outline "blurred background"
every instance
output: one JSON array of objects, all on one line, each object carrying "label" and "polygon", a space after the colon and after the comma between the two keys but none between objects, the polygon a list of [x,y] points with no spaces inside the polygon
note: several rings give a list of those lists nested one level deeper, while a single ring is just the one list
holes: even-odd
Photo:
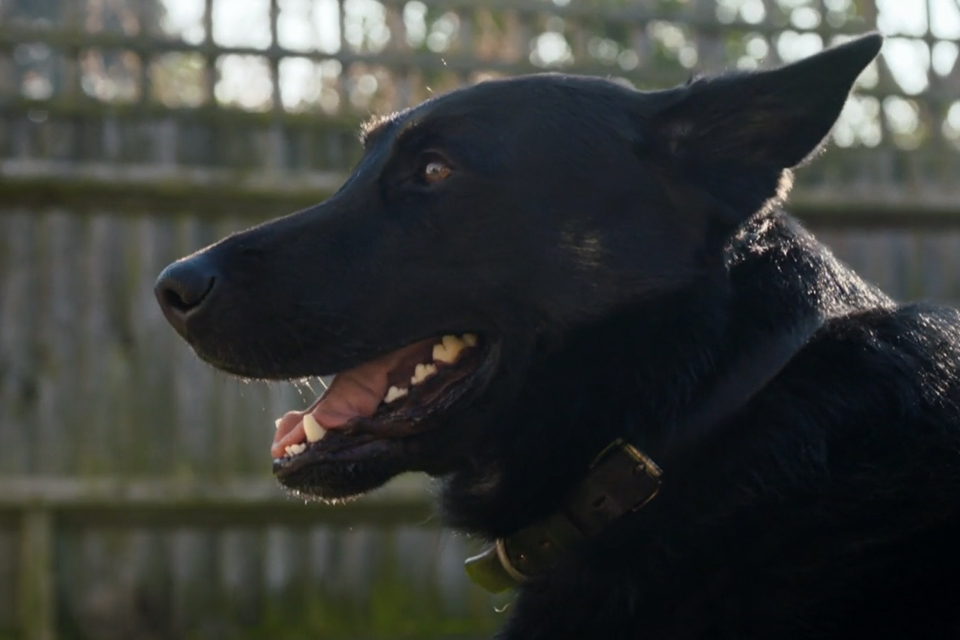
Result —
[{"label": "blurred background", "polygon": [[683,82],[692,72],[755,68],[798,59],[851,35],[877,28],[889,36],[880,60],[864,73],[824,156],[800,173],[791,208],[846,260],[900,299],[960,300],[960,89],[959,0],[0,0],[0,639],[481,638],[501,623],[509,599],[491,599],[467,581],[461,567],[472,543],[441,529],[431,511],[429,487],[418,477],[401,478],[381,492],[346,507],[331,508],[286,498],[271,479],[269,452],[274,418],[313,399],[317,384],[245,384],[216,373],[198,361],[163,320],[152,295],[153,280],[165,264],[234,230],[318,202],[334,191],[359,155],[355,129],[364,118],[410,105],[456,86],[505,75],[555,69],[616,77],[645,89]]}]

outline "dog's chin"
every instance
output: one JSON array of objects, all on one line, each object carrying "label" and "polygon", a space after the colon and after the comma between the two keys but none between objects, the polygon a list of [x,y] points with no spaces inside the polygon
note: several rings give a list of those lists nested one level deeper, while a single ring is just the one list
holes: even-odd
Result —
[{"label": "dog's chin", "polygon": [[291,463],[284,465],[282,461],[275,461],[275,474],[280,483],[298,497],[310,498],[326,502],[348,501],[380,487],[396,476],[410,470],[415,463],[403,445],[384,440],[371,442],[355,448],[350,455],[339,459],[335,457],[309,456],[295,464]]},{"label": "dog's chin", "polygon": [[[339,424],[331,407],[362,405],[364,398],[338,398],[349,393],[353,370],[340,374],[346,381],[339,383],[336,377],[327,392],[308,410],[289,414],[278,422],[278,434],[274,446],[273,473],[282,485],[301,496],[333,501],[350,499],[377,488],[399,474],[410,471],[422,471],[435,475],[444,474],[444,450],[459,439],[456,434],[457,416],[470,411],[471,406],[483,397],[499,365],[500,342],[482,336],[476,343],[465,349],[451,362],[435,361],[429,376],[407,387],[403,396],[390,390],[369,414],[352,417]],[[378,356],[369,366],[390,359],[391,366],[408,367],[411,358],[400,352]],[[400,351],[421,352],[420,341]],[[424,375],[418,363],[413,378]],[[304,425],[307,420],[316,425]]]}]

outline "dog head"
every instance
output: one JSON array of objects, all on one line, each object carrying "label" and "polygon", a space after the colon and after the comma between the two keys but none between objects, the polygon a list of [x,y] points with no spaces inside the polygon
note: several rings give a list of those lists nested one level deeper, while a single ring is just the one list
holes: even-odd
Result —
[{"label": "dog head", "polygon": [[[670,294],[701,280],[723,282],[724,248],[737,228],[751,216],[782,201],[789,187],[789,170],[815,153],[835,122],[859,73],[876,56],[882,40],[873,34],[777,70],[704,78],[666,91],[640,92],[603,79],[547,74],[492,81],[460,89],[367,125],[363,130],[364,157],[338,192],[322,204],[234,235],[167,267],[155,288],[166,317],[202,359],[227,372],[251,378],[288,379],[337,374],[327,393],[309,410],[282,418],[273,450],[275,473],[284,484],[304,493],[334,499],[360,494],[409,469],[442,476],[476,466],[476,477],[496,478],[474,454],[486,450],[484,461],[517,454],[524,420],[538,420],[529,405],[533,393],[562,404],[582,384],[603,384],[603,380],[558,380],[551,372],[559,353],[586,358],[581,370],[590,373],[589,348],[575,354],[576,334],[628,306],[654,317]],[[548,441],[537,443],[544,456],[559,455]]]}]

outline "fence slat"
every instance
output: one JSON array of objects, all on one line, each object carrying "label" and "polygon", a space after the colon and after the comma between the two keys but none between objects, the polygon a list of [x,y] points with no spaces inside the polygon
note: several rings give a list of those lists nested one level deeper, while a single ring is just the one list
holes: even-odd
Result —
[{"label": "fence slat", "polygon": [[54,525],[52,512],[44,509],[31,509],[24,512],[20,536],[20,548],[19,585],[17,593],[20,611],[20,630],[25,640],[55,640],[58,636],[56,627],[57,613],[55,586]]},{"label": "fence slat", "polygon": [[38,320],[37,346],[40,359],[38,372],[39,418],[37,425],[35,459],[36,468],[40,473],[51,474],[73,473],[76,469],[75,445],[83,428],[77,410],[81,405],[78,390],[82,381],[77,380],[79,343],[75,338],[81,329],[79,266],[82,228],[80,219],[64,211],[56,211],[44,216],[41,221],[40,264],[37,294],[42,305]]},{"label": "fence slat", "polygon": [[0,472],[5,474],[22,473],[30,470],[34,449],[34,433],[37,420],[37,368],[34,330],[37,319],[37,260],[35,246],[37,231],[36,219],[25,212],[18,211],[0,219],[0,259],[2,263],[0,270]]}]

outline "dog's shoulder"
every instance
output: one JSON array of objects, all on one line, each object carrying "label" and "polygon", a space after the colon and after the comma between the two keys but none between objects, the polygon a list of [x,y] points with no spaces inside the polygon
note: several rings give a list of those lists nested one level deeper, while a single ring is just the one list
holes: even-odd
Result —
[{"label": "dog's shoulder", "polygon": [[842,388],[861,382],[879,392],[909,388],[931,401],[949,399],[960,390],[960,312],[953,308],[924,303],[862,309],[827,319],[821,328],[798,355],[797,366],[800,373],[815,374],[824,384],[828,378]]},{"label": "dog's shoulder", "polygon": [[863,500],[873,491],[888,491],[895,475],[902,475],[900,487],[910,491],[939,493],[956,507],[960,502],[953,489],[960,480],[960,438],[960,311],[925,303],[860,310],[828,319],[762,395],[751,412],[760,419],[783,425],[782,436],[800,447],[814,446],[822,452],[825,472],[847,474],[851,491],[862,491]]}]

